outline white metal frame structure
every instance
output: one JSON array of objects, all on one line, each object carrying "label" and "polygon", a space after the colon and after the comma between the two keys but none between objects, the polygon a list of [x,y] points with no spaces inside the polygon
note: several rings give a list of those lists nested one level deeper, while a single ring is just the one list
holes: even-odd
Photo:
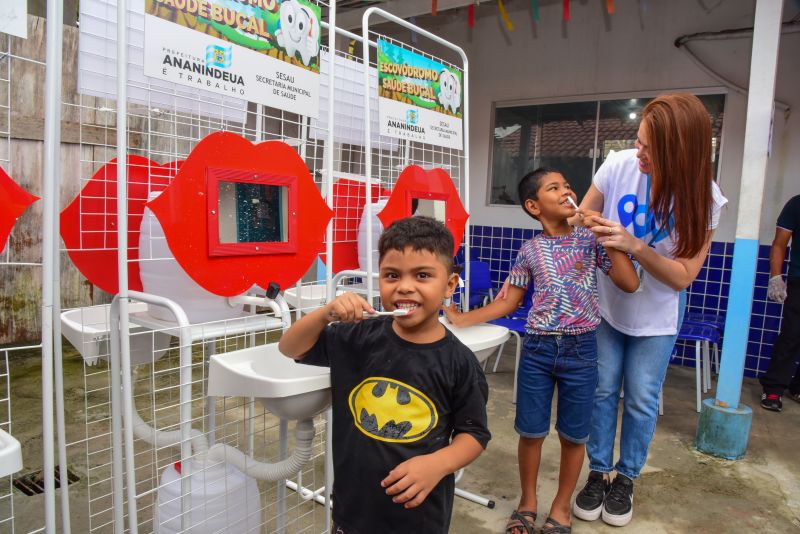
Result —
[{"label": "white metal frame structure", "polygon": [[[454,179],[458,185],[459,192],[467,209],[469,205],[469,145],[468,141],[469,123],[469,79],[468,58],[462,48],[430,32],[379,8],[369,7],[362,15],[362,56],[364,65],[370,65],[370,49],[374,41],[370,36],[370,16],[381,17],[432,41],[456,53],[460,58],[462,63],[461,67],[383,35],[381,37],[426,56],[460,69],[463,75],[463,122],[464,142],[462,151],[442,149],[438,155],[451,157],[450,161],[440,161],[445,158],[437,158],[436,149],[422,148],[418,162],[430,166],[437,165],[450,167],[451,175],[458,172]],[[373,181],[371,115],[371,101],[369,91],[364,94],[365,166],[365,180],[368,185],[365,211],[368,221],[372,215],[372,193],[370,185]],[[469,220],[466,221],[463,246],[466,285],[462,306],[466,306],[469,301],[470,285],[470,239]],[[456,495],[490,508],[494,508],[494,501],[456,487]],[[378,184],[395,177],[396,169],[378,164]],[[374,294],[374,281],[372,276],[366,276],[367,294],[371,299]],[[367,257],[367,272],[371,273],[375,272],[371,253]],[[364,87],[370,87],[369,69],[364,69]],[[372,243],[372,227],[367,225],[367,243]],[[412,151],[406,149],[404,165],[408,165]],[[464,469],[455,474],[457,482],[462,478]],[[452,159],[456,160],[457,165],[452,164]],[[405,142],[405,147],[409,147],[409,143]]]}]

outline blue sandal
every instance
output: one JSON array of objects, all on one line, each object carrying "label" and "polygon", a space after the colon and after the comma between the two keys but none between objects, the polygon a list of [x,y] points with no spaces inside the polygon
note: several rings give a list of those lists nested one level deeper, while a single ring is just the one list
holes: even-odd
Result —
[{"label": "blue sandal", "polygon": [[537,516],[536,512],[514,510],[511,515],[506,525],[505,530],[506,534],[535,534],[535,523]]}]

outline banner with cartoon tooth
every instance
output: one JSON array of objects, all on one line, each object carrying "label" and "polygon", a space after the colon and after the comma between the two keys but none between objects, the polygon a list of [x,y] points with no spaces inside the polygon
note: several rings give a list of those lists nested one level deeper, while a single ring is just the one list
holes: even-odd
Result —
[{"label": "banner with cartoon tooth", "polygon": [[319,112],[320,31],[321,10],[319,6],[306,0],[145,0],[145,75],[258,103],[315,118]]},{"label": "banner with cartoon tooth", "polygon": [[380,39],[377,41],[379,109],[380,134],[388,136],[463,150],[463,103],[462,96],[463,78],[462,71]]}]

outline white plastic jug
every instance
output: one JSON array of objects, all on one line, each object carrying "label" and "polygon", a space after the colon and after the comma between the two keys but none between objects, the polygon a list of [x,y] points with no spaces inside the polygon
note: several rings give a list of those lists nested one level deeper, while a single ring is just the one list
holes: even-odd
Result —
[{"label": "white plastic jug", "polygon": [[380,199],[372,203],[372,212],[371,223],[366,220],[366,206],[362,213],[358,229],[357,241],[359,269],[363,271],[367,271],[367,238],[366,234],[367,230],[367,224],[371,224],[372,228],[372,241],[369,247],[372,253],[372,268],[373,272],[378,272],[378,242],[381,234],[384,228],[377,214],[384,209],[389,199]]},{"label": "white plastic jug", "polygon": [[[168,246],[162,226],[150,209],[145,207],[141,224],[139,243],[140,273],[144,292],[168,298],[182,307],[192,324],[236,318],[243,314],[243,305],[230,306],[226,298],[208,292],[195,282],[183,269],[174,257]],[[154,317],[166,321],[175,321],[175,317],[167,308],[151,305],[148,312]],[[159,193],[151,193],[149,199],[155,198]]]},{"label": "white plastic jug", "polygon": [[195,534],[223,533],[228,534],[258,533],[261,525],[261,500],[256,481],[228,463],[206,466],[201,462],[192,460],[190,481],[191,512],[187,514],[189,521],[187,530],[182,530],[181,513],[181,476],[179,472],[180,462],[168,466],[163,472],[158,490],[154,515],[153,533],[158,534],[176,534],[180,532]]}]

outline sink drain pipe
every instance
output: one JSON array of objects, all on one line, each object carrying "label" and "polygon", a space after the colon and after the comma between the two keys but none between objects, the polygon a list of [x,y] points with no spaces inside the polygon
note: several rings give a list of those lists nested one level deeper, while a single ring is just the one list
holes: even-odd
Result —
[{"label": "sink drain pipe", "polygon": [[[182,430],[165,431],[156,429],[152,425],[145,422],[141,417],[136,408],[131,390],[130,394],[132,406],[130,417],[130,424],[135,437],[157,448],[182,446]],[[201,431],[193,428],[190,431],[190,439],[192,454],[200,459],[205,458],[209,448],[208,441]],[[134,381],[138,374],[137,369],[131,369]]]},{"label": "sink drain pipe", "polygon": [[271,481],[276,481],[293,478],[312,457],[312,444],[315,433],[312,419],[306,419],[297,422],[294,429],[295,437],[295,449],[290,457],[275,463],[258,462],[238,449],[227,444],[215,444],[208,450],[207,459],[213,461],[226,461],[244,473],[257,479]]}]

